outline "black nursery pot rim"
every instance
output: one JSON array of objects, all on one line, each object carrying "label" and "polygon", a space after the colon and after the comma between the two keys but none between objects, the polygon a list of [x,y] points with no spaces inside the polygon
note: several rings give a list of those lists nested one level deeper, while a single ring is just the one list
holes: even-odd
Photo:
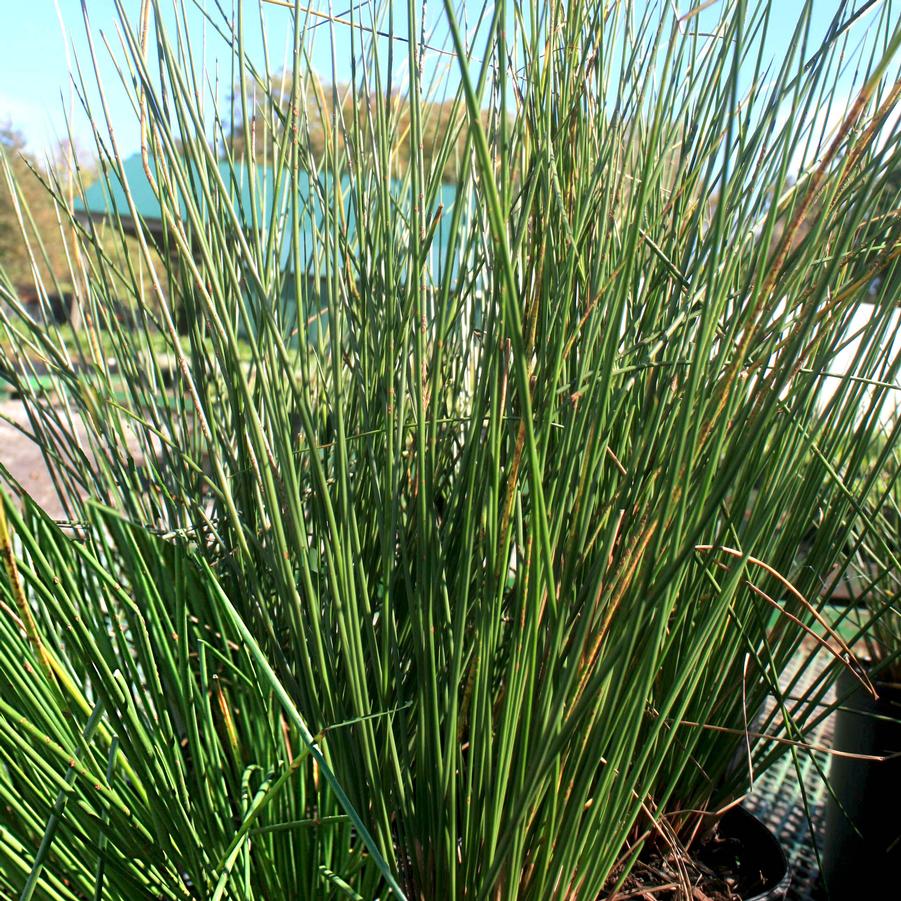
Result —
[{"label": "black nursery pot rim", "polygon": [[[837,685],[839,704],[835,714],[833,748],[859,757],[834,756],[830,762],[830,793],[826,800],[825,831],[822,858],[822,879],[832,897],[886,898],[897,897],[898,873],[901,866],[901,846],[897,843],[898,827],[896,811],[891,801],[897,797],[901,781],[901,760],[894,755],[901,749],[901,689],[879,672],[871,674],[879,697],[874,699],[846,670],[839,674]],[[853,869],[846,864],[850,860],[855,861]]]},{"label": "black nursery pot rim", "polygon": [[718,834],[722,837],[736,839],[741,843],[743,862],[764,874],[764,888],[751,895],[742,894],[743,901],[780,901],[785,898],[791,879],[791,873],[783,847],[772,831],[755,815],[744,807],[738,806],[727,811],[719,821]]}]

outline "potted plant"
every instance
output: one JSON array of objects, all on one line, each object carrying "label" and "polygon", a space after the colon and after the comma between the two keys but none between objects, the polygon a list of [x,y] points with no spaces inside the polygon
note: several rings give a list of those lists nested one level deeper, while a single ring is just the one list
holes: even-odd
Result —
[{"label": "potted plant", "polygon": [[823,878],[831,898],[876,897],[893,893],[901,860],[901,829],[885,801],[901,791],[901,619],[896,600],[899,592],[898,543],[901,510],[898,493],[899,459],[897,453],[887,452],[880,442],[877,455],[875,503],[867,510],[880,531],[869,535],[850,583],[848,602],[859,607],[848,611],[849,621],[863,620],[857,635],[866,649],[869,670],[879,696],[863,694],[843,676],[837,682],[834,747],[838,754],[831,760],[823,859]]},{"label": "potted plant", "polygon": [[[822,709],[809,691],[783,690],[782,673],[827,653],[870,685],[821,607],[817,584],[851,534],[859,499],[845,484],[845,469],[870,439],[900,360],[879,350],[891,313],[882,302],[861,329],[863,349],[828,401],[821,396],[864,290],[857,237],[869,197],[889,176],[882,133],[898,41],[885,14],[867,19],[855,96],[829,137],[814,124],[820,103],[839,100],[838,53],[861,17],[838,20],[812,56],[805,39],[814,4],[802,3],[791,44],[768,66],[775,4],[729,3],[681,17],[669,3],[639,14],[627,4],[534,2],[524,13],[499,3],[466,28],[448,1],[433,39],[417,5],[327,20],[336,42],[332,87],[311,74],[315,46],[328,35],[303,7],[269,9],[290,41],[284,72],[247,50],[251,16],[208,12],[211,38],[237,78],[227,115],[182,15],[173,23],[149,1],[132,17],[119,4],[123,84],[130,93],[141,148],[129,158],[101,105],[93,108],[101,177],[71,206],[48,175],[71,246],[71,276],[87,325],[74,336],[29,322],[6,285],[0,361],[12,374],[69,516],[60,526],[29,505],[7,504],[0,679],[3,890],[120,897],[612,898],[635,891],[729,898],[780,889],[741,875],[764,868],[734,810],[760,771],[788,753],[805,753],[805,733]],[[118,266],[104,247],[100,226],[139,245]],[[49,384],[36,389],[21,364],[24,350],[47,367]],[[135,309],[127,324],[109,312],[125,286]],[[444,81],[431,66],[434,48],[454,69]],[[804,537],[818,515],[821,539],[805,550]],[[97,40],[89,67],[104,81]]]}]

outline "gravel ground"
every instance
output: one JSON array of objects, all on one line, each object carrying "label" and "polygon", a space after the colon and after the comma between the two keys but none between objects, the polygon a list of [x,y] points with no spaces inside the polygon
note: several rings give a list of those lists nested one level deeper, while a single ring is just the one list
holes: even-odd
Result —
[{"label": "gravel ground", "polygon": [[[55,520],[67,518],[48,469],[37,445],[24,435],[22,431],[30,432],[31,428],[26,409],[19,400],[2,400],[0,404],[0,483],[8,488],[8,477],[19,484],[30,497]],[[87,447],[87,431],[79,423],[75,430],[81,448]],[[136,463],[140,464],[140,452],[137,438],[129,442]]]},{"label": "gravel ground", "polygon": [[45,511],[55,518],[63,518],[65,514],[47,467],[37,446],[21,433],[17,425],[29,430],[28,418],[22,402],[8,400],[0,403],[0,464]]}]

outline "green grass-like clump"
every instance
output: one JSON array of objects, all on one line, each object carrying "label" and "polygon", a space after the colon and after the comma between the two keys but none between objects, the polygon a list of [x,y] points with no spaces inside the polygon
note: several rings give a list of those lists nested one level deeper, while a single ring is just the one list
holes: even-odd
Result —
[{"label": "green grass-like clump", "polygon": [[[805,737],[828,712],[827,690],[842,669],[857,668],[825,604],[823,584],[850,544],[880,532],[864,511],[873,486],[860,480],[901,362],[886,346],[893,329],[898,220],[871,211],[897,172],[897,21],[889,2],[860,17],[844,2],[822,43],[812,46],[813,3],[798,3],[796,26],[777,58],[770,59],[773,3],[730,0],[679,18],[672,4],[535,3],[458,10],[448,1],[424,31],[419,5],[370,4],[326,25],[299,6],[267,6],[289,40],[287,76],[245,50],[259,4],[241,3],[236,21],[209,11],[210,40],[224,41],[234,65],[235,113],[228,121],[184,19],[119,9],[122,41],[113,54],[141,125],[147,177],[161,204],[161,238],[138,234],[138,251],[115,257],[92,224],[80,225],[54,181],[76,299],[102,338],[92,367],[79,366],[90,331],[27,327],[13,290],[4,287],[0,363],[25,403],[67,509],[65,527],[9,502],[0,648],[0,881],[5,891],[57,898],[597,898],[614,889],[641,853],[689,845],[778,758],[806,756]],[[310,72],[313,47],[331,32],[355,66],[343,103],[326,103]],[[91,108],[103,178],[115,182],[124,162],[100,104]],[[267,173],[236,192],[228,174],[249,146]],[[849,324],[869,304],[857,349],[845,355]],[[124,293],[136,318],[127,328],[113,315]],[[817,659],[825,668],[808,686],[802,676]],[[848,374],[823,386],[845,356]],[[51,293],[37,266],[35,292]]]}]

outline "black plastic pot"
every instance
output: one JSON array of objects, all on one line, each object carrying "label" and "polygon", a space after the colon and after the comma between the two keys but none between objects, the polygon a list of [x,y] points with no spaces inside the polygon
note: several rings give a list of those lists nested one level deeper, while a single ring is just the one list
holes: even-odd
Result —
[{"label": "black plastic pot", "polygon": [[782,901],[786,896],[790,882],[790,875],[787,860],[779,842],[770,830],[750,812],[739,806],[725,813],[718,823],[716,841],[709,846],[703,857],[703,862],[712,869],[729,872],[737,878],[738,888],[744,901]]},{"label": "black plastic pot", "polygon": [[[823,849],[823,880],[831,901],[897,897],[901,883],[901,756],[892,760],[874,761],[833,757],[830,766],[830,784],[835,796],[827,798],[826,831]],[[842,704],[835,716],[834,749],[874,757],[901,753],[901,689],[876,684],[880,697],[876,701],[845,671],[837,682],[837,694]]]}]

